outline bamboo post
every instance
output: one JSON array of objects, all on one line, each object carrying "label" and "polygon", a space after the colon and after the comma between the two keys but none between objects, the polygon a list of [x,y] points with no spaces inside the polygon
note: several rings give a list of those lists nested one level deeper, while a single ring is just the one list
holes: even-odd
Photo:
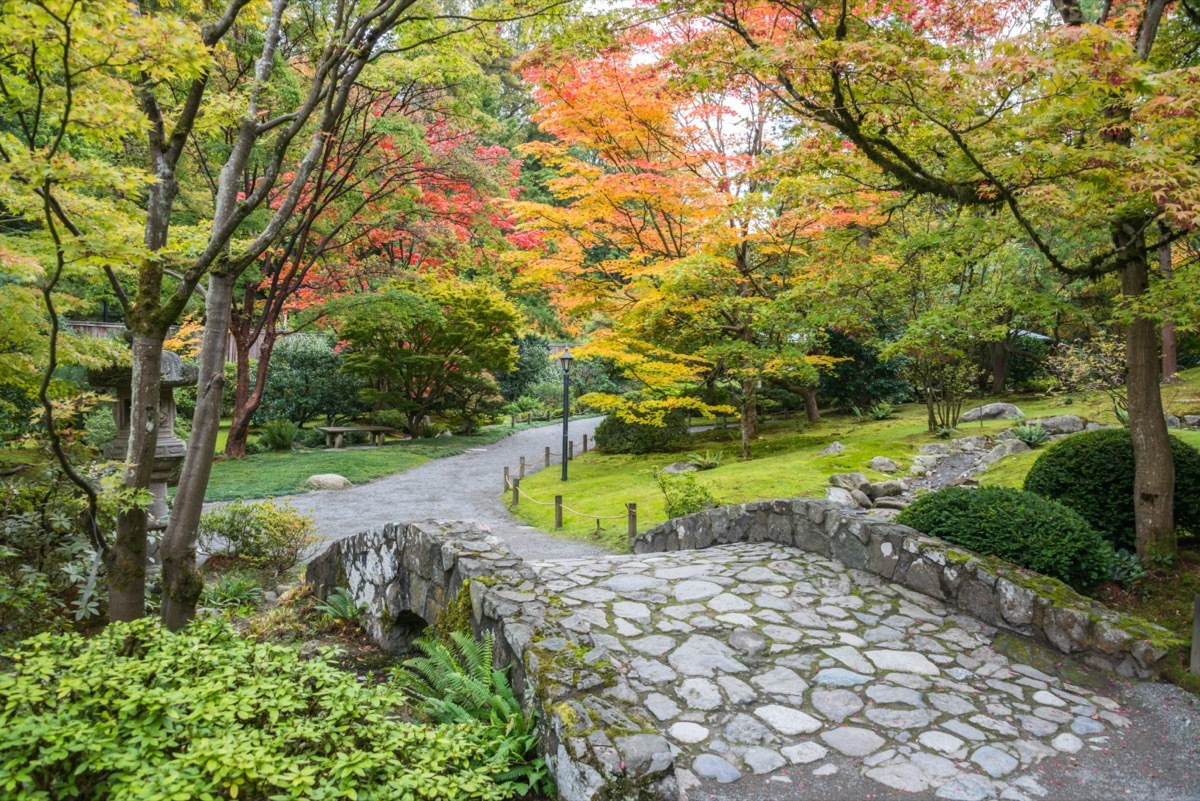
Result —
[{"label": "bamboo post", "polygon": [[637,536],[637,503],[627,503],[628,517],[628,538],[631,545]]},{"label": "bamboo post", "polygon": [[573,460],[574,456],[574,445],[573,441],[568,442],[568,452],[567,456],[568,460]]},{"label": "bamboo post", "polygon": [[516,507],[519,503],[519,484],[520,480],[519,478],[512,481],[512,497],[511,506]]},{"label": "bamboo post", "polygon": [[585,433],[582,437],[582,453],[586,454],[588,450],[588,435]]},{"label": "bamboo post", "polygon": [[555,505],[555,528],[560,530],[563,526],[563,500],[562,495],[556,495],[554,503]]},{"label": "bamboo post", "polygon": [[510,470],[508,466],[504,466],[504,490],[508,490],[510,487]]},{"label": "bamboo post", "polygon": [[549,467],[551,463],[551,450],[548,445],[544,450],[544,454],[545,466]]},{"label": "bamboo post", "polygon": [[1197,595],[1194,600],[1193,619],[1193,632],[1190,657],[1190,672],[1194,675],[1200,675],[1200,595]]},{"label": "bamboo post", "polygon": [[519,471],[518,478],[524,478],[526,469],[525,458],[524,456],[519,456]]}]

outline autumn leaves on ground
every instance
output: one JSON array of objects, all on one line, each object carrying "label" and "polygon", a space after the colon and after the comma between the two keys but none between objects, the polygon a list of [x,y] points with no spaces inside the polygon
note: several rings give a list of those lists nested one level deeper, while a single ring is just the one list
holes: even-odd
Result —
[{"label": "autumn leaves on ground", "polygon": [[[822,491],[829,475],[886,455],[905,469],[922,446],[971,434],[959,413],[990,399],[1015,400],[1029,417],[1076,413],[1120,428],[1133,483],[1112,492],[1131,524],[1110,536],[1133,549],[1113,557],[1105,598],[1182,631],[1194,533],[1179,512],[1189,491],[1164,415],[1197,415],[1200,239],[1200,9],[1194,0],[1039,4],[1010,0],[785,3],[766,0],[603,2],[376,0],[346,5],[309,0],[137,3],[119,0],[0,0],[0,646],[0,694],[26,687],[14,660],[50,676],[76,670],[120,694],[129,677],[164,667],[174,707],[229,724],[230,738],[166,753],[156,727],[184,724],[148,713],[86,755],[75,748],[108,719],[77,693],[63,709],[75,728],[50,725],[51,710],[0,703],[2,744],[0,788],[32,797],[107,797],[144,791],[155,775],[184,775],[198,796],[427,793],[449,781],[463,798],[550,792],[529,732],[475,709],[468,723],[422,701],[403,675],[378,694],[291,647],[258,650],[232,628],[196,620],[198,610],[277,604],[314,532],[304,517],[267,505],[225,522],[204,515],[204,500],[289,492],[319,471],[361,481],[495,440],[518,419],[550,419],[562,410],[562,347],[571,345],[571,410],[606,415],[607,450],[576,461],[569,506],[607,516],[637,501],[645,525],[693,504]],[[362,772],[274,760],[291,747],[262,691],[237,713],[203,708],[217,685],[189,685],[187,676],[238,670],[267,659],[277,682],[330,682],[346,691],[346,705],[319,712],[313,742],[335,749],[337,720],[388,720],[386,741],[418,762],[444,734],[449,762],[405,775],[375,751]],[[304,613],[268,612],[293,632],[354,626],[354,599],[297,600]],[[375,451],[327,451],[321,427],[348,428],[345,445],[384,427],[394,444]],[[1041,448],[1002,459],[981,481],[1016,489]],[[253,739],[257,761],[240,773],[215,766]],[[661,478],[654,470],[694,454],[700,477]],[[195,557],[198,543],[224,542],[228,552],[202,573]],[[730,427],[677,439],[687,420],[729,420]],[[552,497],[550,471],[524,485],[533,496]],[[591,526],[567,516],[566,536],[591,536]],[[292,789],[259,782],[268,767]],[[393,726],[396,708],[415,725]]]}]

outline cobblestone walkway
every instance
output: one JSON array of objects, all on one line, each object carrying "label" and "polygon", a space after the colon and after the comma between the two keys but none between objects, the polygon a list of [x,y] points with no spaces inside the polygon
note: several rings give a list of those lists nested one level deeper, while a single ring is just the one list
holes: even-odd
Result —
[{"label": "cobblestone walkway", "polygon": [[933,600],[868,574],[799,550],[771,544],[741,544],[665,554],[535,562],[531,565],[574,611],[564,625],[591,634],[631,683],[678,751],[676,764],[684,781],[694,786],[732,783],[754,775],[801,770],[821,778],[849,768],[879,786],[950,799],[1054,797],[1027,772],[1040,761],[1103,750],[1130,725],[1117,701],[1002,656],[990,647],[994,630]]}]

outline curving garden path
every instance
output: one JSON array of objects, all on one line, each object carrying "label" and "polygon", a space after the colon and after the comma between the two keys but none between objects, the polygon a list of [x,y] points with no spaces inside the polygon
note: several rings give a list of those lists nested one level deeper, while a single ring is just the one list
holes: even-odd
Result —
[{"label": "curving garden path", "polygon": [[[521,454],[531,461],[548,447],[556,454],[561,448],[561,428],[552,425],[520,431],[491,445],[471,449],[460,455],[432,460],[401,473],[342,490],[326,490],[285,497],[292,506],[315,518],[319,535],[326,540],[338,540],[370,528],[393,522],[430,519],[471,521],[488,526],[496,536],[505,541],[516,554],[526,559],[578,558],[609,553],[597,545],[556,538],[523,524],[509,513],[501,499],[504,466],[515,468]],[[584,433],[591,438],[602,417],[571,421],[569,432],[577,448]],[[532,466],[526,473],[537,471]]]}]

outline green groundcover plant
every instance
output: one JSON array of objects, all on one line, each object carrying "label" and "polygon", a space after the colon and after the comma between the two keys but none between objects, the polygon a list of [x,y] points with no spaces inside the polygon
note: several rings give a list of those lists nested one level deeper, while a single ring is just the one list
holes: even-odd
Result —
[{"label": "green groundcover plant", "polygon": [[405,721],[402,691],[363,683],[322,656],[302,659],[296,648],[242,639],[227,622],[206,618],[173,635],[151,620],[113,624],[92,639],[73,634],[41,634],[0,655],[0,799],[151,799],[155,800],[276,799],[507,799],[521,792],[504,779],[519,758],[484,724],[420,725]]}]

